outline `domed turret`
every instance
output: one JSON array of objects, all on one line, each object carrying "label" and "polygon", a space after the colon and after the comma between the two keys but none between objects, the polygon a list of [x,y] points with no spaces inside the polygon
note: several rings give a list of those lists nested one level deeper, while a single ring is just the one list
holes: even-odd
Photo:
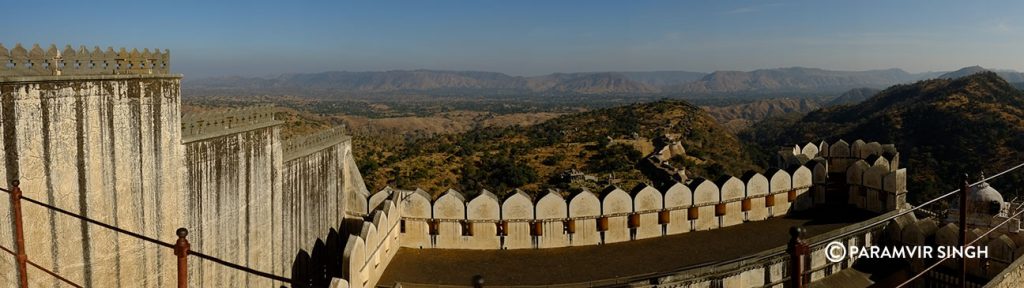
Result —
[{"label": "domed turret", "polygon": [[968,198],[970,202],[969,210],[974,213],[989,215],[993,216],[998,215],[1002,212],[1005,202],[1000,192],[985,182],[983,182],[973,188]]},{"label": "domed turret", "polygon": [[[1009,205],[1005,202],[1003,197],[999,191],[983,180],[982,182],[970,188],[967,197],[968,206],[966,210],[968,225],[982,227],[992,227],[997,223],[998,219],[1005,219]],[[959,201],[954,201],[953,206],[947,218],[947,222],[957,222],[961,209],[959,206]],[[985,179],[983,173],[980,178]]]}]

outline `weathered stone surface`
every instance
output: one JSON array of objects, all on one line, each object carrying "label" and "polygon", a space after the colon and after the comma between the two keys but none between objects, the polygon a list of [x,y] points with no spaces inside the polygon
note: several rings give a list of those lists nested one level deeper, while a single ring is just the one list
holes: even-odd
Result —
[{"label": "weathered stone surface", "polygon": [[[5,184],[19,178],[25,196],[110,224],[155,238],[172,241],[175,228],[184,226],[181,163],[182,148],[179,141],[179,107],[178,96],[180,76],[110,76],[43,77],[0,77],[0,107],[2,115]],[[33,261],[85,286],[108,287],[160,287],[171,285],[173,268],[158,264],[171,259],[167,250],[96,226],[83,226],[82,222],[32,204],[24,204],[24,217],[28,253]],[[30,273],[30,282],[50,287],[57,280],[42,273]],[[13,247],[10,222],[0,223],[4,246]],[[13,277],[14,267],[4,266],[0,270]],[[5,203],[2,208],[9,212],[9,204]]]},{"label": "weathered stone surface", "polygon": [[630,240],[627,224],[628,214],[632,212],[632,200],[628,193],[614,186],[610,186],[602,192],[600,199],[602,203],[602,215],[608,218],[608,230],[604,232],[603,243],[610,243],[621,242]]},{"label": "weathered stone surface", "polygon": [[770,216],[770,211],[766,206],[765,197],[769,191],[769,181],[764,175],[751,171],[745,173],[742,179],[746,182],[745,189],[745,196],[750,203],[750,210],[746,212],[746,221],[758,221],[766,219]]},{"label": "weathered stone surface", "polygon": [[543,248],[564,247],[569,245],[568,233],[564,233],[564,225],[562,221],[568,217],[568,205],[565,199],[556,191],[551,191],[540,198],[536,205],[536,219],[542,221],[543,234],[539,240],[539,248]]},{"label": "weathered stone surface", "polygon": [[587,190],[578,193],[571,198],[568,208],[570,218],[575,218],[575,233],[570,236],[570,241],[572,246],[593,245],[600,243],[600,239],[596,224],[595,218],[601,214],[601,204],[597,196]]},{"label": "weathered stone surface", "polygon": [[436,248],[460,248],[463,244],[462,230],[460,220],[466,219],[465,198],[460,192],[453,190],[449,190],[435,201],[433,208],[433,218],[442,220],[439,224],[439,234],[436,238]]},{"label": "weathered stone surface", "polygon": [[533,248],[533,240],[530,234],[529,222],[534,219],[534,207],[529,195],[524,192],[516,189],[510,196],[503,201],[501,211],[501,216],[503,220],[508,222],[508,236],[505,236],[504,248],[511,249]]},{"label": "weathered stone surface", "polygon": [[693,204],[693,195],[689,187],[681,183],[674,183],[665,190],[664,203],[665,209],[669,210],[670,216],[670,222],[666,228],[666,234],[677,234],[687,232],[692,230],[691,222],[687,218],[687,208]]},{"label": "weathered stone surface", "polygon": [[635,235],[635,239],[642,239],[662,236],[662,226],[658,222],[658,214],[663,208],[663,197],[660,191],[652,187],[645,184],[640,184],[632,190],[634,200],[633,203],[635,213],[639,213],[640,217],[639,227],[636,228]]},{"label": "weathered stone surface", "polygon": [[469,238],[463,248],[468,249],[500,249],[500,239],[496,234],[497,232],[495,224],[500,218],[500,207],[497,196],[486,190],[483,191],[467,203],[467,219],[474,222],[472,227],[473,233]]}]

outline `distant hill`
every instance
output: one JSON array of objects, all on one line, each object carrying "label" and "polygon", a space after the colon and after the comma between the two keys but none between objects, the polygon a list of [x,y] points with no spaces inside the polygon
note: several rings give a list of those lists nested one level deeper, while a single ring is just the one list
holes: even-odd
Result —
[{"label": "distant hill", "polygon": [[773,99],[758,100],[753,102],[747,103],[724,106],[703,106],[703,108],[722,125],[730,131],[739,131],[750,126],[752,124],[765,119],[790,114],[804,114],[818,109],[822,106],[817,100],[805,98],[771,98]]},{"label": "distant hill", "polygon": [[645,84],[652,87],[664,87],[681,85],[698,80],[707,75],[706,73],[683,71],[650,71],[648,72],[617,72],[633,80]]},{"label": "distant hill", "polygon": [[706,94],[721,93],[754,92],[832,92],[836,93],[859,87],[884,88],[895,84],[911,82],[918,79],[918,75],[911,74],[899,69],[859,71],[833,71],[814,68],[794,67],[790,68],[764,69],[747,72],[739,71],[717,71],[705,76],[697,81],[666,90],[684,93],[702,93]]},{"label": "distant hill", "polygon": [[584,94],[632,93],[657,93],[658,89],[630,79],[624,75],[617,73],[594,73],[592,74],[585,74],[562,81],[551,87],[548,91]]},{"label": "distant hill", "polygon": [[182,83],[185,94],[216,94],[227,91],[244,92],[233,94],[273,93],[312,97],[336,97],[340,95],[356,95],[404,92],[434,92],[450,95],[482,96],[495,95],[552,95],[579,94],[583,95],[604,94],[628,95],[661,94],[672,97],[741,96],[774,94],[773,97],[788,93],[830,94],[835,95],[851,89],[864,87],[882,88],[897,84],[906,83],[941,74],[937,72],[911,74],[899,69],[859,71],[833,71],[814,68],[793,67],[748,71],[718,71],[710,74],[682,71],[554,73],[546,75],[526,77],[508,75],[494,72],[472,71],[402,70],[367,72],[353,72],[337,71],[317,73],[291,74],[265,78],[251,77],[226,77],[199,79],[187,79]]},{"label": "distant hill", "polygon": [[784,121],[769,121],[752,128],[742,137],[766,145],[779,145],[815,139],[836,140],[864,139],[884,143],[895,143],[901,154],[902,166],[909,168],[911,197],[921,199],[951,190],[956,185],[958,175],[967,172],[975,174],[981,171],[993,173],[1019,163],[1024,159],[1024,93],[1014,88],[994,72],[982,72],[955,79],[939,79],[923,81],[910,85],[896,85],[857,105],[825,108],[788,123]]},{"label": "distant hill", "polygon": [[1011,83],[1020,82],[1024,82],[1024,73],[1008,70],[992,70],[984,68],[980,66],[968,66],[955,71],[946,73],[939,76],[936,78],[945,79],[954,79],[972,75],[978,73],[990,71],[995,72],[998,76]]},{"label": "distant hill", "polygon": [[849,105],[856,104],[861,102],[873,96],[882,90],[879,89],[869,88],[855,88],[857,89],[852,89],[831,100],[827,102],[824,106]]},{"label": "distant hill", "polygon": [[[379,93],[384,92],[413,91],[466,91],[534,93],[607,94],[612,93],[635,94],[655,93],[659,91],[656,87],[632,79],[624,74],[614,72],[592,73],[553,74],[534,77],[521,77],[492,72],[467,71],[407,70],[395,70],[380,72],[330,72],[303,74],[288,74],[270,78],[254,78],[230,77],[199,79],[186,81],[184,87],[199,89],[228,89],[290,91],[296,93],[308,90],[321,91]],[[680,81],[686,77],[685,72],[670,74],[633,74],[650,82],[667,82]]]}]

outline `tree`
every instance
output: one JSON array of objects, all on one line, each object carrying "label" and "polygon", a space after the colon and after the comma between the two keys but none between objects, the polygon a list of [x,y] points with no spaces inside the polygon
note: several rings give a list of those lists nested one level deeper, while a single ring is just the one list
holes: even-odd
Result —
[{"label": "tree", "polygon": [[617,172],[626,171],[632,169],[638,161],[642,158],[642,154],[633,147],[629,145],[619,143],[608,146],[592,156],[588,160],[588,165],[590,170],[601,173],[608,172]]}]

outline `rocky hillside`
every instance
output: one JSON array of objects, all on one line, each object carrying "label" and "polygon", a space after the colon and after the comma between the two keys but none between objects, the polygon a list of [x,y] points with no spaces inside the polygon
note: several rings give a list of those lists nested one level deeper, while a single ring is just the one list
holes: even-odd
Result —
[{"label": "rocky hillside", "polygon": [[724,106],[702,106],[714,118],[728,130],[733,131],[739,131],[755,123],[768,118],[791,114],[804,114],[822,107],[817,100],[804,98],[773,98],[746,103]]},{"label": "rocky hillside", "polygon": [[[958,176],[965,172],[976,174],[981,171],[993,173],[1020,163],[1024,158],[1024,94],[993,72],[982,72],[961,78],[928,80],[909,85],[894,86],[857,105],[825,108],[790,122],[782,121],[770,121],[753,128],[742,137],[758,142],[763,146],[787,144],[797,140],[820,139],[831,140],[842,139],[868,139],[885,143],[895,143],[901,154],[902,166],[909,167],[911,198],[922,199],[953,189]],[[1016,173],[1014,177],[1020,179],[1020,173]]]},{"label": "rocky hillside", "polygon": [[882,90],[878,89],[870,88],[855,88],[857,89],[852,89],[831,100],[827,102],[824,106],[849,105],[857,104],[865,100],[870,98]]},{"label": "rocky hillside", "polygon": [[368,186],[372,189],[379,189],[389,184],[405,188],[420,188],[437,193],[453,188],[470,193],[484,189],[503,194],[512,188],[519,188],[531,193],[541,192],[548,188],[577,189],[581,187],[558,182],[559,173],[574,168],[604,180],[613,174],[619,186],[628,187],[647,180],[635,165],[652,138],[669,133],[679,134],[688,155],[683,161],[692,174],[713,178],[725,173],[737,175],[748,169],[757,168],[751,162],[746,149],[733,134],[726,131],[701,108],[682,101],[669,100],[597,110],[562,116],[528,127],[486,128],[416,140],[393,149],[394,154],[372,154],[358,160]]}]

